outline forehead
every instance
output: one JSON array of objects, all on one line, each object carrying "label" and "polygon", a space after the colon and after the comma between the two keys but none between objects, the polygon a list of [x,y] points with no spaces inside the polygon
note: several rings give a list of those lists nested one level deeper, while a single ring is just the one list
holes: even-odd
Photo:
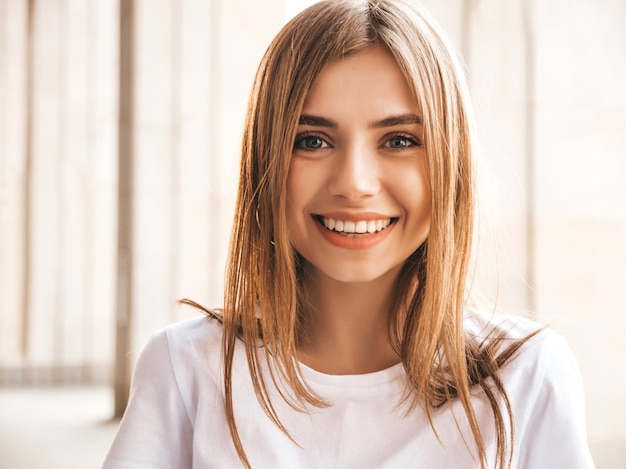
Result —
[{"label": "forehead", "polygon": [[413,92],[394,58],[388,50],[381,46],[372,46],[331,63],[322,71],[307,94],[302,113],[321,114],[328,112],[351,115],[355,118],[367,113],[369,118],[379,115],[402,113],[419,113],[419,107]]}]

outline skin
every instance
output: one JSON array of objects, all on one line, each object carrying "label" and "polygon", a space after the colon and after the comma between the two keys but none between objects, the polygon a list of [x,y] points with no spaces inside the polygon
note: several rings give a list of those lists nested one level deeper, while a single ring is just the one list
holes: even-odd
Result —
[{"label": "skin", "polygon": [[[304,338],[299,345],[299,358],[301,362],[321,372],[332,374],[357,374],[381,370],[398,362],[399,358],[389,345],[387,325],[391,291],[404,262],[426,239],[429,231],[431,198],[419,107],[401,71],[388,51],[378,46],[366,49],[329,65],[316,80],[305,101],[289,170],[287,193],[287,220],[291,244],[305,259],[305,277],[313,307],[305,313]],[[345,235],[324,226],[322,217],[354,224],[356,230],[370,229],[368,233]]]}]

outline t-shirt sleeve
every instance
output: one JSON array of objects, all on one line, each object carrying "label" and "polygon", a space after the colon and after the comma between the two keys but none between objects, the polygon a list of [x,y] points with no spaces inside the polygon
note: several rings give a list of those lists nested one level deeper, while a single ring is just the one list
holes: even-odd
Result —
[{"label": "t-shirt sleeve", "polygon": [[103,465],[103,469],[181,469],[191,467],[193,429],[177,384],[171,360],[167,336],[163,330],[153,335],[137,361],[133,377],[128,405],[109,453]]},{"label": "t-shirt sleeve", "polygon": [[525,427],[521,445],[519,469],[549,468],[554,469],[591,469],[595,467],[590,454],[586,431],[584,394],[580,373],[572,351],[561,337],[550,331],[544,331],[540,335],[547,335],[540,347],[541,380],[538,387],[534,389],[535,394]]}]

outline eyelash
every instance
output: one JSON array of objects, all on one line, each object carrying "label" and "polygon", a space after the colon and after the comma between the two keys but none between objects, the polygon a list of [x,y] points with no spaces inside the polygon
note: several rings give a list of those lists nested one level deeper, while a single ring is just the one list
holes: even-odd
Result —
[{"label": "eyelash", "polygon": [[324,137],[319,135],[315,133],[306,132],[297,135],[294,142],[294,151],[296,150],[311,151],[315,151],[326,147],[323,146],[319,148],[307,148],[300,146],[308,139],[316,138],[322,141],[322,145],[331,146]]},{"label": "eyelash", "polygon": [[[296,136],[293,147],[294,151],[299,150],[311,152],[330,147],[332,147],[324,137],[316,133],[304,132]],[[415,147],[421,147],[422,143],[416,138],[410,135],[400,133],[389,136],[386,140],[383,146],[393,151],[403,151]],[[320,139],[322,146],[317,148],[311,148],[303,147],[302,144],[308,139],[314,139]],[[406,144],[402,147],[391,147],[390,142],[401,138]]]},{"label": "eyelash", "polygon": [[390,136],[385,142],[385,146],[393,140],[396,139],[401,139],[409,144],[403,147],[393,147],[389,146],[388,148],[395,151],[401,151],[409,149],[415,147],[421,147],[422,143],[416,138],[410,135],[401,133],[395,134]]}]

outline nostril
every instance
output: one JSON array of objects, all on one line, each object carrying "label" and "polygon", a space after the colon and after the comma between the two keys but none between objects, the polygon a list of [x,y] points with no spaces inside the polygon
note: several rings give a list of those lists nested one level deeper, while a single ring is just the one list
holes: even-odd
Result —
[{"label": "nostril", "polygon": [[331,176],[329,183],[329,190],[331,194],[350,199],[355,199],[370,195],[373,195],[379,192],[381,186],[377,172],[375,168],[372,164],[361,163],[357,164],[354,163],[350,164],[347,163],[336,169]]}]

